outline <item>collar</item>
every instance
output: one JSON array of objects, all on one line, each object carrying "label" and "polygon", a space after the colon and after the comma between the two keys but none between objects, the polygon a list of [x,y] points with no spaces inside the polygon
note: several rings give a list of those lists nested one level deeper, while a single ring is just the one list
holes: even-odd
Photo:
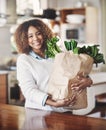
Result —
[{"label": "collar", "polygon": [[[29,54],[30,55],[34,58],[40,60],[45,59],[41,57],[33,51],[30,51]],[[45,58],[47,58],[46,56]]]}]

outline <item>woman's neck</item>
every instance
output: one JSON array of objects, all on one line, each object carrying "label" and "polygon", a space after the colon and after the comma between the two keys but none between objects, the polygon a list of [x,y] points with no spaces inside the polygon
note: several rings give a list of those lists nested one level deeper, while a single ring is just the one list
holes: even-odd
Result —
[{"label": "woman's neck", "polygon": [[45,54],[43,49],[39,50],[33,50],[33,52],[34,52],[38,55],[43,58],[45,58]]}]

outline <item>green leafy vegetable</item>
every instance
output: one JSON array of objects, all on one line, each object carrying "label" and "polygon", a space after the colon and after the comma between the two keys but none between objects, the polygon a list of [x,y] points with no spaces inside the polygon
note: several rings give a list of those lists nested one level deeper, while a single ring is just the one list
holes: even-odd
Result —
[{"label": "green leafy vegetable", "polygon": [[[95,45],[89,46],[85,47],[87,46],[79,47],[77,47],[78,43],[73,39],[72,40],[68,41],[70,42],[64,41],[65,46],[68,51],[71,50],[76,54],[78,54],[82,53],[90,55],[94,60],[94,62],[96,65],[97,67],[98,63],[102,63],[105,64],[105,62],[104,57],[102,53],[99,53],[99,47],[98,49],[99,45]],[[67,46],[70,44],[71,47],[67,49]]]},{"label": "green leafy vegetable", "polygon": [[60,40],[56,37],[54,37],[49,40],[47,40],[47,48],[45,52],[45,54],[48,56],[46,57],[53,58],[54,58],[56,54],[62,52],[62,51],[56,43]]},{"label": "green leafy vegetable", "polygon": [[67,50],[71,50],[74,51],[74,50],[77,46],[78,43],[74,40],[72,38],[72,40],[68,42],[69,41],[64,41],[65,46]]},{"label": "green leafy vegetable", "polygon": [[[99,53],[99,45],[95,45],[89,46],[85,47],[87,46],[80,47],[76,46],[78,45],[78,42],[76,40],[72,39],[69,41],[64,41],[64,44],[67,51],[68,51],[72,50],[74,54],[78,54],[82,53],[87,54],[93,58],[94,59],[94,63],[95,63],[97,67],[98,63],[102,63],[105,64],[105,62],[104,57],[102,53]],[[52,58],[54,58],[56,54],[62,52],[62,51],[58,45],[57,46],[57,42],[60,40],[56,37],[54,37],[49,40],[47,40],[47,48],[45,52],[45,55],[46,53],[47,57]]]}]

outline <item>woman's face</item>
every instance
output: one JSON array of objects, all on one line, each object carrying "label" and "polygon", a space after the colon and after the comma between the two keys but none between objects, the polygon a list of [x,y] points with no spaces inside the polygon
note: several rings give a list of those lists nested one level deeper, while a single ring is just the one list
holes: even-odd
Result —
[{"label": "woman's face", "polygon": [[37,52],[38,51],[42,49],[43,43],[43,37],[41,33],[42,32],[38,32],[40,31],[33,26],[30,26],[28,29],[28,42],[29,46],[31,46],[33,51]]}]

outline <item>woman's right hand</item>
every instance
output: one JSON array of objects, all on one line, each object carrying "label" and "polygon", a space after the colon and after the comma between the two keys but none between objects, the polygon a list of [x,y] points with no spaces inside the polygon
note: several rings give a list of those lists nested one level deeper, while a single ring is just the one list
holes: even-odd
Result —
[{"label": "woman's right hand", "polygon": [[46,104],[51,106],[58,107],[65,107],[71,105],[69,106],[73,106],[75,104],[76,100],[76,96],[74,95],[70,98],[60,99],[56,101],[55,101],[50,98],[49,97],[46,101]]}]

